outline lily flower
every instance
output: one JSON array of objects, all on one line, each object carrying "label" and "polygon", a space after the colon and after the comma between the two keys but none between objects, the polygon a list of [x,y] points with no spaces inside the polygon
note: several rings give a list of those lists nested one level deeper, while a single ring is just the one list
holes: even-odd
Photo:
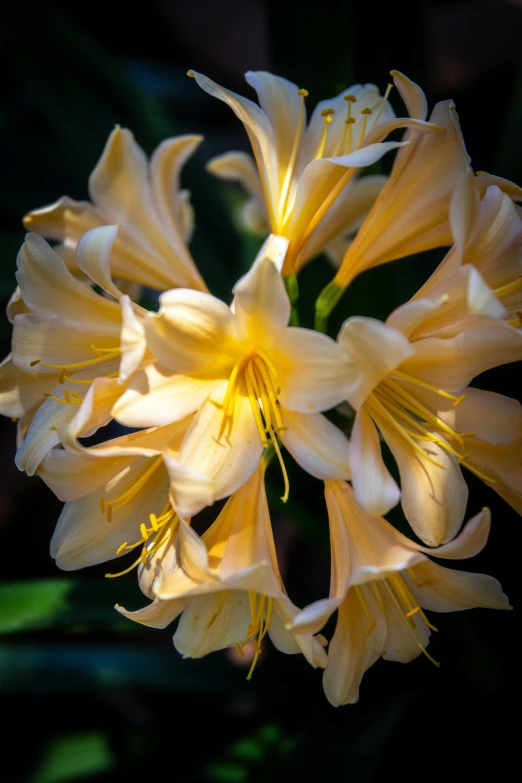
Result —
[{"label": "lily flower", "polygon": [[452,198],[450,216],[454,245],[430,278],[414,298],[439,295],[447,285],[447,280],[461,268],[470,265],[476,268],[502,304],[505,319],[513,326],[519,329],[522,325],[522,221],[519,209],[513,203],[513,199],[522,199],[522,190],[511,183],[483,174],[476,176],[469,169],[461,179]]},{"label": "lily flower", "polygon": [[[257,92],[259,104],[225,89],[201,74],[189,71],[203,90],[227,104],[244,124],[251,143],[255,161],[241,153],[230,153],[211,162],[210,170],[222,178],[241,181],[252,199],[248,208],[250,219],[259,224],[265,219],[272,233],[288,238],[290,243],[283,267],[284,276],[296,274],[304,263],[323,250],[337,237],[344,237],[366,212],[384,184],[381,178],[358,182],[352,181],[360,169],[373,164],[387,152],[402,146],[403,142],[382,142],[395,129],[405,127],[424,133],[432,133],[441,129],[422,118],[396,118],[387,100],[390,88],[383,97],[374,85],[354,85],[337,96],[317,105],[307,126],[305,100],[309,93],[287,80],[262,71],[245,73],[246,80]],[[415,95],[419,88],[400,74],[394,73],[394,80],[402,96]]]},{"label": "lily flower", "polygon": [[70,423],[59,428],[58,434],[66,448],[52,448],[39,465],[38,474],[65,505],[58,521],[51,543],[51,553],[60,568],[67,571],[82,568],[133,553],[134,557],[130,565],[118,573],[109,573],[109,577],[120,576],[147,562],[177,525],[178,517],[169,497],[169,477],[162,456],[166,448],[174,455],[190,423],[190,418],[166,426],[133,432],[86,448],[78,442],[78,438],[87,436],[105,423],[115,399],[113,385],[106,378],[99,378],[92,383],[82,405]]},{"label": "lily flower", "polygon": [[[352,482],[358,501],[371,513],[384,514],[401,499],[405,515],[417,535],[428,544],[437,545],[450,540],[459,529],[466,507],[467,489],[459,466],[464,466],[487,482],[495,482],[494,476],[480,470],[471,458],[475,436],[493,429],[479,419],[484,415],[484,399],[466,388],[475,376],[488,369],[520,358],[522,346],[521,334],[501,319],[502,310],[496,297],[473,267],[469,266],[455,275],[443,296],[413,300],[394,311],[385,324],[366,318],[350,318],[344,323],[338,338],[345,355],[360,368],[359,382],[348,394],[347,400],[357,412],[351,437]],[[378,433],[382,435],[397,462],[401,486],[400,490],[383,461]],[[493,394],[488,399],[496,422],[508,409],[512,420],[515,415],[510,407],[511,401]],[[456,407],[465,404],[460,418]],[[520,422],[514,433],[515,439],[520,432]]]},{"label": "lily flower", "polygon": [[60,243],[56,249],[70,267],[75,268],[75,250],[82,236],[92,228],[110,224],[118,224],[120,229],[111,254],[111,271],[114,278],[162,290],[179,286],[207,290],[187,247],[193,227],[193,217],[188,192],[180,189],[180,174],[183,166],[202,141],[202,137],[194,135],[180,136],[164,140],[155,151],[149,161],[129,130],[117,126],[111,133],[101,157],[89,178],[89,191],[91,202],[77,202],[65,196],[51,205],[30,212],[24,219],[24,224],[29,230]]},{"label": "lily flower", "polygon": [[423,654],[435,665],[439,665],[426,650],[431,632],[437,630],[423,611],[447,612],[479,607],[498,609],[511,609],[499,583],[490,576],[445,568],[431,561],[426,555],[447,559],[469,558],[480,552],[486,543],[490,526],[490,511],[485,509],[471,519],[457,538],[450,543],[435,549],[429,549],[409,540],[383,519],[364,512],[356,502],[352,489],[344,482],[326,482],[325,491],[330,525],[332,568],[329,598],[317,601],[306,608],[293,621],[290,628],[297,633],[318,633],[334,611],[338,609],[337,627],[328,649],[328,660],[323,679],[326,696],[334,706],[358,701],[360,681],[366,670],[379,658],[406,663]]},{"label": "lily flower", "polygon": [[326,655],[319,641],[310,634],[291,633],[285,628],[299,613],[286,594],[278,566],[264,484],[266,461],[263,460],[251,477],[227,502],[217,519],[201,538],[183,521],[179,521],[179,532],[164,543],[141,570],[142,586],[154,600],[149,606],[135,612],[116,607],[123,615],[137,622],[162,629],[182,613],[174,638],[175,648],[185,657],[198,658],[216,650],[235,646],[240,655],[247,642],[254,642],[255,656],[248,677],[250,678],[262,649],[262,642],[267,633],[276,648],[285,653],[302,653],[313,667],[325,665]]},{"label": "lily flower", "polygon": [[90,279],[109,294],[110,298],[94,291],[91,286],[77,279],[66,267],[63,261],[42,238],[35,234],[29,234],[18,256],[18,280],[25,310],[14,317],[13,350],[12,357],[5,361],[0,372],[2,386],[1,409],[21,418],[20,439],[24,441],[17,452],[17,465],[32,476],[45,454],[59,442],[58,429],[73,418],[93,381],[100,377],[107,378],[115,392],[113,402],[123,393],[127,379],[147,360],[143,326],[143,310],[121,293],[109,276],[109,261],[113,244],[117,235],[117,227],[105,226],[86,233],[76,251],[76,264]]},{"label": "lily flower", "polygon": [[[437,103],[430,117],[430,122],[443,130],[439,133],[418,134],[408,130],[406,137],[409,143],[398,152],[389,178],[346,253],[334,280],[324,290],[317,304],[318,325],[322,330],[329,314],[350,282],[363,270],[409,255],[452,243],[449,219],[449,206],[454,189],[469,165],[470,159],[466,151],[453,101]],[[427,104],[424,94],[416,85],[406,84],[403,76],[396,73],[396,81],[411,116],[423,122],[427,115]]]},{"label": "lily flower", "polygon": [[285,499],[289,490],[278,438],[303,468],[319,478],[331,477],[340,478],[349,475],[348,442],[344,435],[320,413],[344,400],[344,386],[350,383],[352,368],[342,361],[338,345],[326,336],[301,328],[289,327],[290,302],[276,262],[280,266],[288,241],[270,236],[250,271],[236,284],[231,307],[207,293],[178,289],[160,295],[160,311],[144,319],[148,349],[157,361],[131,377],[127,389],[114,407],[113,416],[129,427],[161,426],[197,413],[175,460],[165,457],[171,475],[173,498],[181,516],[190,517],[211,503],[236,491],[254,473],[266,445],[274,445],[285,477]]}]

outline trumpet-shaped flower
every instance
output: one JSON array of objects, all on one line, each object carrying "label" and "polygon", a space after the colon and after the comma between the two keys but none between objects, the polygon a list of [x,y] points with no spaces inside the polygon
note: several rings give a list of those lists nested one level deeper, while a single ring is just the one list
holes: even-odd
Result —
[{"label": "trumpet-shaped flower", "polygon": [[[241,181],[251,196],[248,212],[251,221],[258,224],[265,218],[273,233],[287,237],[291,241],[283,269],[285,276],[297,272],[304,263],[328,246],[337,237],[343,237],[358,224],[381,189],[384,181],[373,177],[370,182],[351,182],[358,170],[376,162],[388,151],[401,146],[402,142],[381,142],[395,128],[406,127],[422,132],[438,131],[437,126],[416,118],[396,119],[387,100],[389,89],[383,98],[374,85],[354,85],[334,98],[318,103],[307,127],[305,102],[308,92],[289,81],[266,72],[248,72],[245,79],[257,92],[259,105],[221,87],[203,75],[189,71],[202,89],[227,104],[244,124],[251,143],[255,161],[241,153],[230,153],[211,162],[211,171],[221,177]],[[402,95],[416,94],[419,89],[402,75],[394,74],[394,79]]]},{"label": "trumpet-shaped flower", "polygon": [[360,508],[350,487],[344,482],[326,482],[325,492],[330,524],[332,563],[330,596],[309,606],[293,621],[291,628],[296,632],[318,633],[334,610],[338,609],[337,627],[329,646],[328,660],[323,679],[325,694],[334,706],[358,701],[360,682],[366,670],[381,656],[386,660],[408,662],[422,654],[436,664],[426,649],[431,631],[437,630],[423,611],[448,612],[478,607],[509,609],[509,603],[498,582],[490,576],[449,569],[434,563],[425,554],[431,554],[438,558],[453,559],[470,558],[479,552],[486,543],[490,525],[490,513],[486,508],[470,520],[458,537],[450,543],[435,549],[428,549],[411,541],[397,531],[382,518],[374,517]]},{"label": "trumpet-shaped flower", "polygon": [[[358,365],[360,372],[359,384],[353,387],[347,399],[357,411],[351,438],[352,481],[359,502],[372,513],[384,514],[401,499],[404,512],[415,532],[428,544],[437,545],[451,539],[460,527],[467,500],[467,488],[459,467],[463,465],[487,482],[496,480],[487,472],[483,473],[470,458],[475,437],[489,427],[481,419],[484,409],[467,385],[478,373],[521,357],[522,335],[499,318],[498,300],[473,267],[468,266],[455,275],[443,296],[414,300],[394,311],[385,324],[367,318],[350,318],[342,327],[338,340],[349,359]],[[401,483],[400,489],[384,464],[377,430],[381,433],[398,465]],[[511,401],[494,394],[489,398],[492,416],[497,420],[507,411],[512,419],[518,415],[511,410]],[[520,421],[512,437],[519,437]],[[465,403],[461,417],[456,407]]]},{"label": "trumpet-shaped flower", "polygon": [[71,267],[75,268],[75,250],[82,236],[92,228],[109,224],[119,224],[120,230],[111,253],[111,273],[116,278],[162,290],[179,286],[207,290],[205,285],[192,259],[186,243],[192,234],[193,220],[188,191],[180,190],[180,171],[202,140],[201,136],[190,135],[171,138],[161,143],[149,161],[129,130],[116,127],[109,137],[101,157],[89,179],[89,191],[91,202],[77,202],[65,196],[49,206],[31,212],[23,220],[29,230],[60,243],[56,250]]},{"label": "trumpet-shaped flower", "polygon": [[213,525],[200,538],[184,521],[180,521],[179,536],[174,535],[162,545],[142,570],[142,584],[154,599],[150,605],[136,612],[129,612],[118,606],[120,613],[138,622],[155,627],[165,627],[183,611],[174,639],[175,648],[186,657],[197,658],[216,650],[235,646],[240,654],[247,642],[253,642],[256,651],[249,677],[262,650],[262,641],[267,634],[278,649],[286,653],[303,653],[312,666],[325,666],[326,655],[319,641],[307,633],[291,634],[285,627],[297,616],[298,611],[286,594],[278,567],[264,483],[265,461],[263,461],[244,486],[229,499]]},{"label": "trumpet-shaped flower", "polygon": [[161,454],[168,448],[171,455],[175,454],[190,423],[190,418],[165,426],[131,433],[86,448],[77,441],[99,427],[110,410],[115,397],[109,381],[100,377],[92,383],[83,404],[69,424],[60,428],[58,433],[66,448],[54,448],[46,455],[38,469],[39,475],[65,505],[51,541],[51,553],[60,568],[70,571],[134,553],[134,560],[123,571],[107,576],[119,576],[148,561],[177,525],[178,518],[169,498],[169,477]]},{"label": "trumpet-shaped flower", "polygon": [[[409,144],[398,152],[389,178],[344,257],[334,282],[341,292],[363,270],[409,255],[433,248],[451,244],[452,239],[448,217],[451,196],[456,185],[469,165],[470,159],[466,151],[454,105],[450,100],[436,104],[429,121],[444,129],[439,133],[419,134],[408,131]],[[428,113],[426,101],[421,89],[403,90],[403,96],[411,116],[423,121]]]},{"label": "trumpet-shaped flower", "polygon": [[44,240],[36,234],[29,234],[18,256],[18,280],[25,310],[14,317],[13,356],[3,364],[0,375],[2,382],[2,410],[21,419],[20,435],[24,442],[17,454],[17,465],[32,475],[49,449],[59,443],[58,429],[73,418],[92,383],[98,377],[105,377],[114,391],[113,403],[125,388],[124,382],[147,359],[143,327],[143,311],[117,289],[109,276],[109,259],[117,231],[116,227],[107,226],[92,230],[85,235],[77,248],[76,259],[79,268],[94,282],[119,302],[97,293],[87,284],[77,279]]},{"label": "trumpet-shaped flower", "polygon": [[170,291],[160,296],[160,313],[147,316],[145,324],[148,347],[158,362],[134,376],[113,411],[115,418],[128,426],[160,426],[197,412],[176,459],[167,462],[171,475],[173,496],[181,516],[191,516],[204,506],[235,491],[252,475],[266,446],[271,443],[278,453],[286,480],[286,474],[278,443],[278,437],[304,469],[320,478],[332,477],[339,478],[349,475],[348,442],[339,430],[319,413],[339,403],[351,378],[351,368],[342,362],[338,345],[329,338],[306,329],[289,327],[290,305],[283,281],[274,261],[280,261],[286,247],[286,241],[272,236],[262,249],[253,267],[234,287],[234,304],[230,307],[208,294],[185,290]]},{"label": "trumpet-shaped flower", "polygon": [[505,319],[516,328],[520,328],[522,324],[522,221],[519,210],[513,203],[512,198],[522,198],[522,190],[507,186],[513,183],[486,184],[494,178],[483,174],[475,177],[469,169],[459,183],[452,198],[450,215],[454,244],[435,272],[414,298],[441,295],[448,281],[462,266],[470,265],[476,268],[502,304]]}]

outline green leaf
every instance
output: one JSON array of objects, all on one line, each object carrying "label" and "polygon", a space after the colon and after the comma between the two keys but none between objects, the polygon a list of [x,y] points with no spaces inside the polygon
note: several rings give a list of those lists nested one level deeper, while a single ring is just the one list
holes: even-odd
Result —
[{"label": "green leaf", "polygon": [[74,586],[73,580],[64,579],[4,584],[0,586],[0,603],[2,610],[0,617],[0,633],[4,634],[31,629],[47,628],[56,624],[57,617],[62,616],[69,608],[68,597]]},{"label": "green leaf", "polygon": [[63,781],[72,781],[90,775],[107,771],[114,766],[114,758],[109,746],[107,738],[104,734],[95,732],[73,735],[63,735],[56,738],[47,749],[44,758],[35,773],[30,779],[30,783],[59,783]]}]

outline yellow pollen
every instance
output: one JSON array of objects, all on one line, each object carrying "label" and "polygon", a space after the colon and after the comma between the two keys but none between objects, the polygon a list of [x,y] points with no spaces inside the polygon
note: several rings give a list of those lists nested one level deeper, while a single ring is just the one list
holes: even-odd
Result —
[{"label": "yellow pollen", "polygon": [[[178,517],[168,501],[160,516],[156,517],[153,513],[149,515],[151,525],[149,529],[143,522],[140,526],[141,538],[132,544],[125,542],[120,545],[116,552],[116,556],[121,556],[124,552],[133,550],[142,545],[142,548],[139,557],[127,568],[119,573],[113,574],[109,573],[105,575],[108,578],[115,578],[128,573],[141,563],[146,564],[148,559],[156,552],[170,534],[176,528],[178,521]],[[222,605],[219,610],[221,612]]]},{"label": "yellow pollen", "polygon": [[265,447],[273,445],[280,464],[284,479],[285,491],[282,499],[286,502],[289,494],[289,485],[288,476],[277,440],[277,434],[283,432],[286,428],[283,421],[278,400],[279,389],[276,369],[267,355],[262,351],[240,358],[233,367],[222,403],[215,403],[223,412],[223,417],[217,439],[218,443],[225,433],[229,434],[232,430],[235,412],[237,394],[243,389],[248,398],[261,441]]},{"label": "yellow pollen", "polygon": [[261,651],[261,644],[265,636],[268,631],[271,620],[273,605],[273,599],[264,595],[259,596],[259,606],[257,602],[258,594],[248,591],[251,618],[247,631],[246,638],[241,642],[235,642],[236,651],[243,657],[243,648],[248,642],[252,642],[255,650],[254,658],[246,679],[250,681]]},{"label": "yellow pollen", "polygon": [[374,112],[368,107],[361,110],[361,114],[363,117],[363,122],[362,126],[361,131],[357,145],[357,149],[360,147],[363,141],[366,134],[367,128],[368,117]]}]

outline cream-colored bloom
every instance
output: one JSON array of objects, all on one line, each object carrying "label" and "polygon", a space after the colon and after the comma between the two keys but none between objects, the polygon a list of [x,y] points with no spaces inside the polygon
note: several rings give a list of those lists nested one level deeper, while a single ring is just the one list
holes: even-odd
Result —
[{"label": "cream-colored bloom", "polygon": [[[384,514],[401,499],[404,512],[415,532],[428,544],[437,545],[451,539],[459,529],[466,508],[467,488],[459,468],[462,464],[488,482],[493,476],[481,472],[468,457],[473,453],[473,439],[488,427],[479,420],[485,410],[479,406],[473,414],[475,397],[466,387],[476,375],[492,367],[521,358],[522,334],[501,319],[502,309],[496,297],[473,267],[467,266],[447,280],[445,295],[413,300],[393,312],[385,324],[366,318],[349,318],[340,331],[339,342],[347,357],[359,367],[360,379],[348,395],[348,401],[357,411],[351,439],[352,482],[359,502],[372,513]],[[400,490],[383,462],[378,430],[387,443],[398,465],[401,484]],[[491,415],[502,417],[502,403],[498,404],[491,396]],[[504,403],[512,419],[511,400]],[[458,407],[462,403],[463,415],[459,418]],[[513,436],[520,434],[520,420]]]},{"label": "cream-colored bloom", "polygon": [[169,498],[169,478],[162,456],[167,447],[171,455],[175,454],[190,423],[190,418],[166,426],[135,432],[86,448],[77,441],[97,429],[106,419],[116,398],[113,385],[104,377],[93,381],[82,405],[70,423],[58,426],[58,433],[66,448],[54,448],[49,451],[38,468],[39,475],[65,505],[61,514],[51,542],[51,553],[60,569],[73,570],[127,555],[131,551],[134,556],[125,570],[107,576],[118,576],[131,570],[140,563],[144,564],[177,526],[178,518]]},{"label": "cream-colored bloom", "polygon": [[[127,379],[147,361],[143,325],[144,311],[119,292],[109,275],[109,260],[117,232],[117,227],[106,226],[86,232],[77,248],[76,263],[89,279],[107,292],[110,298],[95,292],[90,285],[77,279],[44,240],[36,234],[29,234],[18,256],[18,280],[25,311],[14,317],[12,357],[3,363],[0,375],[2,383],[0,402],[2,411],[20,418],[20,439],[23,443],[18,450],[17,466],[33,475],[47,451],[59,443],[58,429],[71,420],[78,411],[93,380],[103,376],[114,391],[113,403],[124,390]],[[110,419],[110,408],[106,420]]]},{"label": "cream-colored bloom", "polygon": [[374,517],[360,508],[350,487],[344,482],[327,482],[325,491],[330,523],[332,562],[330,596],[307,607],[293,622],[292,629],[297,632],[318,633],[334,611],[338,609],[337,627],[328,649],[328,661],[323,680],[325,694],[334,706],[358,701],[360,682],[366,670],[381,656],[386,660],[408,662],[423,653],[436,664],[426,649],[431,631],[437,631],[422,609],[440,612],[458,611],[475,607],[509,609],[509,603],[498,582],[490,576],[448,569],[432,562],[425,554],[431,554],[438,558],[453,559],[470,558],[479,552],[486,543],[490,525],[490,513],[486,508],[470,520],[459,536],[450,543],[435,549],[428,549],[411,541],[397,531],[382,518]]},{"label": "cream-colored bloom", "polygon": [[121,613],[138,622],[155,627],[165,627],[183,611],[174,639],[175,648],[186,657],[197,658],[219,649],[235,646],[241,654],[244,644],[254,642],[256,653],[250,675],[261,652],[263,638],[267,633],[279,651],[292,654],[302,652],[312,666],[325,666],[326,655],[320,643],[310,634],[290,633],[285,626],[295,618],[299,611],[288,598],[279,572],[264,484],[265,465],[263,461],[244,486],[230,498],[214,523],[200,538],[185,522],[180,521],[179,540],[177,531],[164,543],[141,570],[141,586],[154,600],[150,605],[136,612],[129,612],[118,606]]},{"label": "cream-colored bloom", "polygon": [[[448,216],[451,196],[456,185],[469,165],[470,159],[466,151],[454,105],[450,100],[436,104],[429,121],[444,129],[441,133],[418,134],[408,130],[409,144],[398,152],[389,179],[349,248],[335,278],[335,283],[342,291],[362,270],[432,248],[451,244],[452,240]],[[411,116],[423,121],[427,115],[427,105],[422,90],[409,88],[402,93]],[[399,89],[404,77],[397,75]]]},{"label": "cream-colored bloom", "polygon": [[271,443],[280,454],[276,434],[303,468],[320,478],[340,478],[349,476],[347,439],[320,412],[338,404],[345,394],[344,387],[351,379],[351,368],[342,362],[338,345],[329,338],[306,329],[289,327],[290,302],[275,262],[281,263],[287,241],[271,236],[265,244],[252,268],[235,286],[232,307],[208,294],[180,289],[167,292],[160,297],[160,311],[146,317],[145,326],[148,347],[157,362],[134,376],[112,412],[115,418],[127,426],[160,426],[198,411],[175,460],[166,459],[171,474],[173,497],[181,516],[192,516],[204,506],[235,491],[250,477],[258,464],[265,446]]},{"label": "cream-colored bloom", "polygon": [[[244,185],[250,196],[247,212],[248,219],[260,228],[264,220],[273,233],[287,237],[290,243],[283,270],[285,276],[297,272],[304,263],[327,247],[337,237],[344,237],[357,226],[382,188],[383,178],[355,181],[358,170],[377,162],[387,151],[402,146],[401,142],[381,142],[391,131],[404,126],[420,132],[433,132],[441,129],[420,119],[396,119],[385,94],[383,98],[375,85],[354,85],[337,96],[318,103],[307,127],[305,101],[308,93],[289,81],[266,72],[247,72],[246,80],[257,92],[259,105],[223,88],[203,75],[190,71],[202,89],[227,104],[244,124],[252,146],[255,162],[243,153],[229,153],[211,162],[210,171],[225,179],[235,179]],[[401,75],[394,73],[394,80],[402,96],[413,105],[419,88]]]},{"label": "cream-colored bloom", "polygon": [[504,310],[503,317],[512,325],[520,329],[522,322],[522,221],[519,209],[513,203],[512,198],[522,199],[522,191],[511,183],[501,182],[489,175],[474,176],[472,171],[468,170],[459,182],[451,202],[450,219],[454,241],[454,245],[430,278],[414,298],[440,295],[447,285],[447,281],[462,267],[470,265],[476,268],[500,301]]},{"label": "cream-colored bloom", "polygon": [[44,237],[60,242],[57,251],[71,267],[75,267],[75,250],[82,236],[92,228],[109,224],[119,224],[120,230],[111,253],[111,274],[116,278],[162,290],[179,286],[207,290],[205,285],[192,259],[186,243],[192,232],[193,220],[188,191],[180,190],[180,171],[202,140],[201,136],[190,135],[171,138],[161,143],[149,161],[129,130],[116,127],[109,137],[101,157],[89,179],[89,191],[91,202],[77,202],[65,196],[49,206],[31,212],[24,219],[24,226]]}]

